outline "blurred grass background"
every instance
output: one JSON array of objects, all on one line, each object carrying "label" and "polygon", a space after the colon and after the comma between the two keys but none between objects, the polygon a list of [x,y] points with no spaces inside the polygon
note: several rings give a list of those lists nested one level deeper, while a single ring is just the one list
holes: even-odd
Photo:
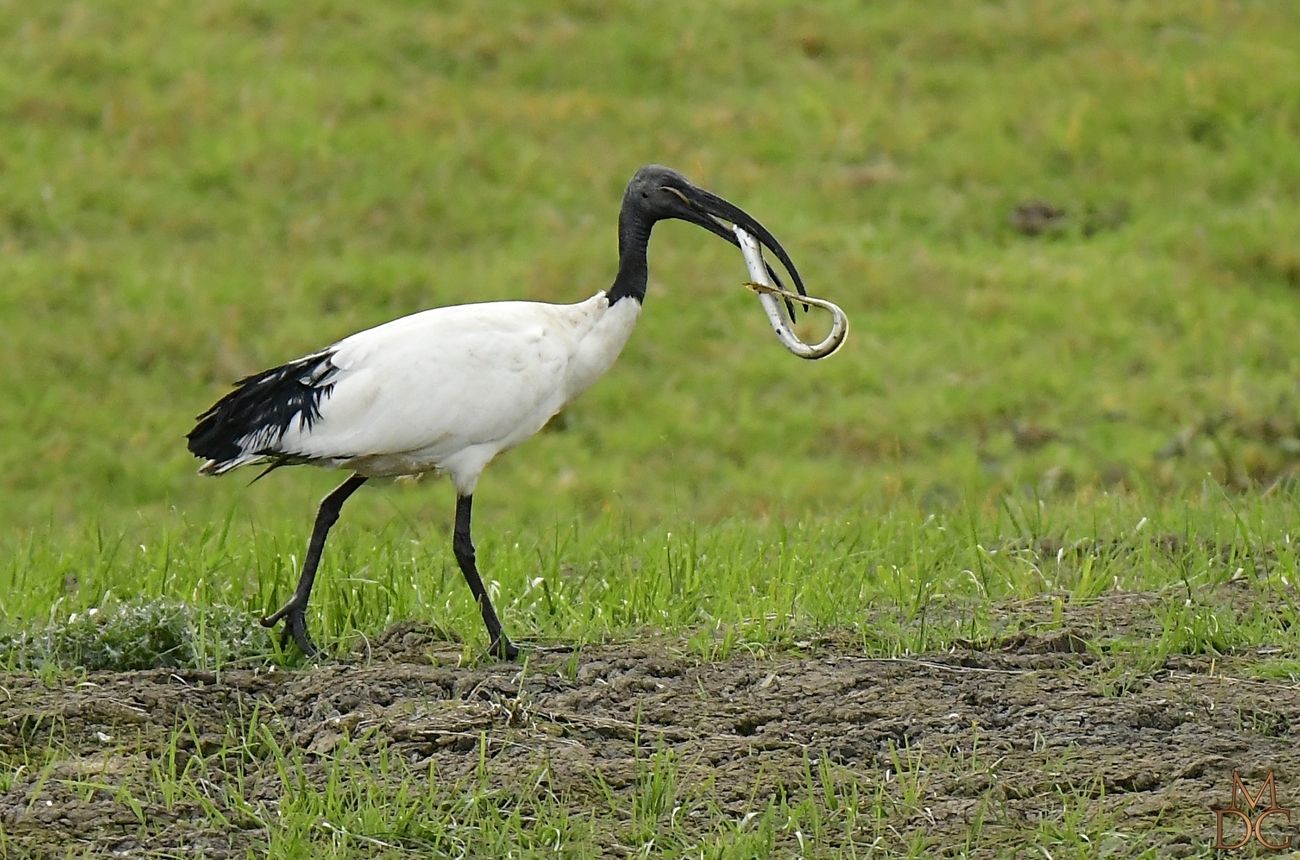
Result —
[{"label": "blurred grass background", "polygon": [[[843,304],[854,322],[848,346],[829,361],[805,364],[787,355],[770,335],[736,250],[692,227],[668,223],[655,232],[647,310],[620,363],[548,432],[492,465],[477,492],[476,523],[528,531],[611,512],[637,529],[680,518],[706,523],[878,512],[897,503],[926,510],[1032,495],[1083,506],[1110,492],[1175,504],[1204,493],[1281,490],[1300,453],[1300,206],[1300,7],[1288,2],[747,2],[663,4],[632,2],[173,2],[9,3],[0,8],[0,516],[10,533],[158,532],[163,521],[290,524],[305,537],[316,500],[342,476],[299,469],[260,482],[199,480],[182,435],[232,380],[397,316],[441,304],[510,298],[576,302],[607,286],[616,268],[614,225],[622,186],[642,162],[665,162],[752,212],[784,242],[814,292]],[[394,520],[440,535],[450,529],[452,491],[426,485],[363,492],[346,516],[364,527]],[[1015,227],[1013,210],[1038,199],[1065,211],[1036,236]]]}]

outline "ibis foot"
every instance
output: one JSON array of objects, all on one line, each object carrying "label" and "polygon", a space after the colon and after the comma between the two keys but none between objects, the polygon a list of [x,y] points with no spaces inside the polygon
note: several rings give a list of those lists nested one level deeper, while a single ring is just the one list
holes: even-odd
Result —
[{"label": "ibis foot", "polygon": [[489,648],[491,654],[499,659],[512,662],[517,660],[521,652],[518,646],[508,638],[504,632],[501,632],[492,642]]},{"label": "ibis foot", "polygon": [[288,602],[275,613],[260,620],[261,625],[266,628],[272,628],[282,620],[285,622],[280,634],[280,647],[285,650],[291,637],[305,656],[311,659],[319,655],[319,650],[311,640],[307,632],[305,613],[306,601],[299,602],[296,598]]}]

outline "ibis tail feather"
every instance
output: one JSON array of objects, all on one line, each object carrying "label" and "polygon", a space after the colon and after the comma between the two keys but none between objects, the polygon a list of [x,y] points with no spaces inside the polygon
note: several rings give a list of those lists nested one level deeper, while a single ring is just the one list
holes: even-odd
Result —
[{"label": "ibis tail feather", "polygon": [[202,474],[219,475],[244,465],[278,455],[281,463],[286,461],[277,446],[296,421],[301,429],[309,429],[320,417],[320,403],[330,395],[338,369],[332,362],[333,350],[325,350],[239,380],[232,391],[198,417],[196,426],[187,434],[188,448],[193,454],[208,461],[199,469]]}]

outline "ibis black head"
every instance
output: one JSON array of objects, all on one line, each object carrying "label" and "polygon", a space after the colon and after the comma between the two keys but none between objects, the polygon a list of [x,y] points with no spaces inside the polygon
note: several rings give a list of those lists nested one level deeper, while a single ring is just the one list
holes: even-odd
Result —
[{"label": "ibis black head", "polygon": [[[806,294],[801,278],[785,250],[770,232],[752,216],[728,201],[694,185],[678,172],[660,165],[646,165],[638,170],[627,185],[620,214],[620,275],[610,293],[611,302],[625,296],[644,297],[646,273],[645,252],[653,224],[660,220],[678,219],[701,226],[739,247],[739,240],[723,221],[740,226],[776,255],[789,274],[800,294]],[[769,265],[769,271],[779,285],[780,279]]]}]

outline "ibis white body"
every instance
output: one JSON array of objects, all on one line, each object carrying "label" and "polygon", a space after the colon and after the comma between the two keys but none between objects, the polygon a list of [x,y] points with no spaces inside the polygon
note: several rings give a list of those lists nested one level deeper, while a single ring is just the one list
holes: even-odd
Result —
[{"label": "ibis white body", "polygon": [[583,302],[569,305],[516,301],[470,304],[427,310],[355,334],[316,354],[329,359],[300,383],[323,389],[314,421],[294,420],[286,427],[265,426],[240,440],[241,456],[225,462],[209,461],[210,471],[220,473],[269,456],[346,469],[369,478],[439,471],[448,475],[460,495],[471,495],[482,469],[499,453],[525,442],[609,369],[623,349],[639,317],[640,301],[620,301],[611,306],[604,291]]}]

